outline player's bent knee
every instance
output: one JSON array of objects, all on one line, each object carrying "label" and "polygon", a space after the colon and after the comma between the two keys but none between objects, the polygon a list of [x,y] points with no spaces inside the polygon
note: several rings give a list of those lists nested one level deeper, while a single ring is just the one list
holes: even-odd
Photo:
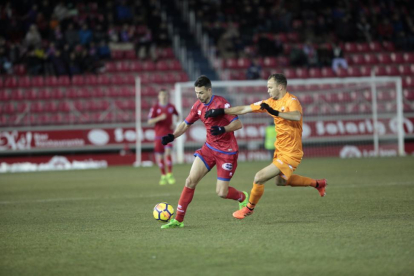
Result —
[{"label": "player's bent knee", "polygon": [[186,187],[192,189],[194,189],[195,188],[197,183],[194,181],[193,181],[191,177],[187,177],[185,184]]},{"label": "player's bent knee", "polygon": [[259,171],[258,174],[257,172],[254,178],[254,183],[259,184],[264,184],[266,182],[266,178],[265,180],[263,176]]}]

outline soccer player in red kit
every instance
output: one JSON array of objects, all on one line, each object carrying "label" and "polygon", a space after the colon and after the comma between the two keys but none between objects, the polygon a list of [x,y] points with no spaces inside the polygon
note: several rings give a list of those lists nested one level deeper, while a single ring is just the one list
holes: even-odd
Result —
[{"label": "soccer player in red kit", "polygon": [[155,132],[154,149],[156,162],[160,168],[161,174],[161,178],[159,182],[160,185],[170,184],[174,184],[175,180],[172,174],[172,157],[171,159],[172,144],[164,145],[161,142],[161,138],[165,135],[172,132],[174,128],[173,123],[173,115],[178,116],[178,113],[174,105],[168,102],[168,92],[163,89],[159,91],[158,98],[158,103],[153,106],[150,110],[148,117],[148,124],[155,124]]},{"label": "soccer player in red kit", "polygon": [[239,203],[239,210],[248,204],[248,194],[229,186],[229,182],[233,176],[237,167],[238,149],[238,145],[233,132],[243,127],[237,116],[231,115],[227,115],[216,118],[205,118],[205,114],[209,109],[226,108],[231,107],[225,98],[216,95],[212,95],[211,81],[205,76],[200,76],[195,83],[195,92],[198,100],[193,106],[185,121],[180,124],[173,133],[162,137],[162,143],[165,144],[169,143],[186,132],[195,121],[200,120],[204,123],[207,133],[207,139],[205,144],[198,150],[194,154],[195,158],[178,203],[176,218],[160,228],[171,228],[184,227],[183,221],[188,206],[192,200],[196,186],[203,177],[217,164],[217,175],[216,192],[221,198],[237,200]]}]

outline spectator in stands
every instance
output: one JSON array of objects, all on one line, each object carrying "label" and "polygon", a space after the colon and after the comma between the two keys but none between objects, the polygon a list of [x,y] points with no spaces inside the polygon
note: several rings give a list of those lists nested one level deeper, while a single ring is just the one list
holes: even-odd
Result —
[{"label": "spectator in stands", "polygon": [[391,41],[391,40],[393,36],[393,28],[389,20],[390,19],[385,18],[378,24],[377,31],[378,37],[380,41]]},{"label": "spectator in stands", "polygon": [[97,54],[100,59],[109,59],[111,57],[111,53],[110,49],[107,44],[104,40],[101,40],[97,49]]},{"label": "spectator in stands", "polygon": [[121,23],[130,22],[132,19],[132,11],[130,7],[127,4],[125,0],[122,0],[120,4],[116,6],[117,19],[119,23]]},{"label": "spectator in stands", "polygon": [[40,47],[41,45],[42,38],[41,37],[36,26],[37,25],[31,25],[30,28],[25,37],[25,44],[27,48],[32,46],[35,47]]},{"label": "spectator in stands", "polygon": [[307,40],[303,47],[303,51],[306,56],[306,63],[307,67],[314,67],[318,65],[318,58],[317,51],[315,48],[312,44],[310,40]]},{"label": "spectator in stands", "polygon": [[255,60],[252,60],[250,65],[247,70],[246,74],[246,78],[249,80],[256,80],[261,78],[262,66],[261,68],[260,64],[259,64],[257,59],[253,59]]},{"label": "spectator in stands", "polygon": [[63,20],[67,18],[68,14],[68,10],[66,6],[64,5],[64,1],[60,1],[55,7],[53,11],[53,15],[55,15],[58,21],[62,22]]},{"label": "spectator in stands", "polygon": [[36,52],[36,48],[35,50],[34,46],[30,46],[29,48],[25,59],[27,71],[29,75],[34,76],[38,75],[41,73],[42,69],[43,59],[39,57],[39,56]]},{"label": "spectator in stands", "polygon": [[88,28],[87,24],[83,24],[82,29],[78,32],[80,44],[84,46],[89,44],[92,40],[93,35],[92,31]]},{"label": "spectator in stands", "polygon": [[306,65],[307,61],[307,58],[305,54],[302,49],[297,46],[294,46],[291,50],[289,57],[290,64],[294,66],[302,66]]},{"label": "spectator in stands", "polygon": [[332,61],[332,67],[333,71],[338,72],[340,66],[341,67],[344,69],[348,69],[348,65],[346,59],[344,58],[344,54],[342,49],[339,44],[333,44],[332,47],[333,58]]},{"label": "spectator in stands", "polygon": [[76,55],[73,51],[70,55],[69,67],[69,71],[71,76],[81,74],[80,66],[79,66]]},{"label": "spectator in stands", "polygon": [[332,58],[333,54],[331,50],[329,48],[328,44],[324,43],[325,44],[320,45],[317,50],[318,56],[318,62],[319,67],[327,67],[327,66],[331,67],[332,65]]},{"label": "spectator in stands", "polygon": [[145,26],[142,26],[142,28],[139,32],[138,42],[136,45],[136,51],[137,49],[139,59],[144,59],[149,55],[150,47],[153,41],[152,37],[152,33],[150,29]]},{"label": "spectator in stands", "polygon": [[98,43],[103,40],[105,41],[107,40],[107,36],[103,29],[102,25],[101,24],[97,24],[94,30],[93,35],[93,41],[96,43]]},{"label": "spectator in stands", "polygon": [[60,51],[56,51],[52,57],[51,55],[51,62],[52,62],[56,77],[57,76],[68,75],[68,66],[62,56]]},{"label": "spectator in stands", "polygon": [[65,39],[68,44],[72,47],[73,47],[79,43],[79,35],[78,31],[75,30],[74,27],[73,23],[70,23],[65,33]]},{"label": "spectator in stands", "polygon": [[358,33],[358,37],[360,41],[372,42],[371,35],[371,26],[368,22],[366,18],[367,17],[361,17],[359,21],[356,26]]},{"label": "spectator in stands", "polygon": [[6,42],[1,36],[0,39],[0,73],[6,73],[11,74],[12,72],[12,64],[9,58],[8,48],[6,44]]}]

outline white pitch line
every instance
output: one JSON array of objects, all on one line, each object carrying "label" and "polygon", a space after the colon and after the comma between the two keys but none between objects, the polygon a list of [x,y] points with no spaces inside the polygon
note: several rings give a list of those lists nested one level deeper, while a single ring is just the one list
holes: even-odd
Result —
[{"label": "white pitch line", "polygon": [[[94,200],[117,199],[127,199],[157,197],[163,197],[175,195],[179,195],[179,193],[166,193],[162,194],[147,194],[113,197],[97,197],[63,198],[52,198],[48,199],[28,200],[4,201],[0,201],[0,205],[14,204],[37,203],[61,202],[70,201],[77,201]],[[339,186],[329,185],[329,180],[327,188],[333,187],[338,188],[358,188],[373,187],[396,186],[401,186],[414,185],[414,182],[390,182],[386,183],[366,184],[355,184],[343,185]],[[200,192],[196,195],[203,195],[212,194],[210,192]],[[266,193],[277,191],[275,190],[267,190]],[[269,186],[270,183],[266,185]]]}]

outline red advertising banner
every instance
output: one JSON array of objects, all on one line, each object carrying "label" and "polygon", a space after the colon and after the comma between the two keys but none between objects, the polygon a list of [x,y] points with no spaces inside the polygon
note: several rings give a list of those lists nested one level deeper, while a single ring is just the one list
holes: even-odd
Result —
[{"label": "red advertising banner", "polygon": [[[78,129],[44,130],[18,130],[4,131],[0,130],[0,153],[6,151],[26,151],[35,149],[39,150],[46,149],[71,149],[96,148],[108,148],[128,144],[135,143],[137,136],[134,128],[128,128],[115,127],[111,128]],[[304,122],[303,127],[303,139],[313,138],[317,141],[326,142],[330,139],[335,142],[340,137],[349,137],[354,136],[360,138],[366,137],[371,139],[374,129],[374,123],[368,119],[356,119],[354,120],[324,120]],[[244,124],[244,127],[235,133],[239,142],[247,142],[255,140],[264,140],[265,130],[266,124]],[[185,135],[186,142],[197,142],[201,143],[205,142],[206,132],[204,126],[200,124],[196,124],[189,129]],[[378,120],[377,128],[379,136],[384,135],[397,134],[396,124],[397,120],[393,119],[382,119]],[[155,135],[153,128],[145,127],[137,134],[143,144],[153,143]],[[414,135],[414,117],[404,119],[404,129],[407,135]]]}]

